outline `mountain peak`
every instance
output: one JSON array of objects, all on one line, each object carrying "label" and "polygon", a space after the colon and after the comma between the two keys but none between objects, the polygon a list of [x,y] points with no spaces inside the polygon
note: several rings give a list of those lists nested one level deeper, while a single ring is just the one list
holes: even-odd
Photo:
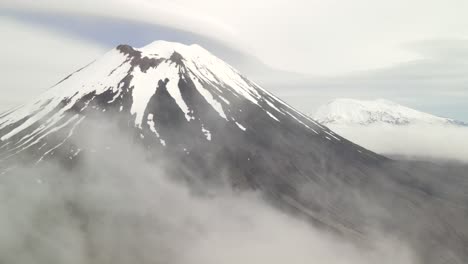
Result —
[{"label": "mountain peak", "polygon": [[345,98],[338,98],[318,108],[313,118],[321,123],[326,124],[340,125],[345,124],[365,125],[376,124],[406,125],[411,124],[457,124],[458,122],[451,119],[443,118],[416,110],[385,99],[367,100],[361,100]]},{"label": "mountain peak", "polygon": [[[187,165],[187,171],[198,171],[202,176],[218,177],[227,167],[235,183],[256,185],[262,182],[270,183],[273,176],[284,179],[284,175],[320,174],[319,166],[309,166],[309,161],[327,160],[350,165],[352,160],[369,168],[386,159],[348,141],[285,103],[241,74],[232,67],[199,46],[157,41],[139,49],[123,44],[108,52],[101,58],[73,73],[33,101],[0,116],[0,160],[0,174],[18,160],[27,159],[36,164],[49,159],[59,159],[74,164],[87,153],[104,153],[119,146],[119,142],[114,142],[111,136],[116,129],[130,137],[132,144],[142,145],[151,157],[163,156]],[[100,147],[80,139],[94,137],[89,134],[90,128],[99,132],[101,124],[113,127],[99,140],[107,142]],[[329,166],[323,166],[323,173],[329,173]],[[271,188],[282,188],[281,182]],[[297,159],[301,162],[292,166]]]},{"label": "mountain peak", "polygon": [[[102,57],[70,75],[43,94],[37,99],[0,118],[0,141],[5,141],[22,135],[31,138],[31,142],[36,144],[33,138],[44,132],[48,131],[70,119],[71,114],[75,121],[82,117],[86,118],[85,112],[89,111],[116,112],[128,115],[128,121],[138,129],[144,129],[151,122],[163,122],[155,118],[169,119],[164,121],[197,127],[205,134],[209,133],[210,123],[231,127],[242,133],[249,130],[250,114],[256,113],[256,118],[264,117],[275,124],[287,119],[326,140],[336,141],[341,140],[319,124],[284,103],[276,97],[242,75],[237,70],[198,45],[188,45],[164,41],[155,41],[142,48],[135,48],[128,45],[120,45],[108,52]],[[151,113],[150,109],[158,109],[156,113]],[[217,135],[210,136],[210,140]]]},{"label": "mountain peak", "polygon": [[180,55],[185,58],[196,59],[203,58],[203,57],[212,59],[216,57],[198,44],[192,44],[188,45],[176,42],[172,42],[160,40],[157,40],[141,48],[134,49],[141,52],[142,56],[146,57],[155,58],[169,58],[175,53]]}]

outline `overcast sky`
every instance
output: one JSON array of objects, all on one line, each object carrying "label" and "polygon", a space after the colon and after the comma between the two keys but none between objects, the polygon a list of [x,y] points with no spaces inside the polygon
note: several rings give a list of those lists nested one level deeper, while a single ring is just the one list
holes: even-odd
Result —
[{"label": "overcast sky", "polygon": [[[272,88],[285,95],[305,93],[310,96],[316,89],[318,94],[324,94],[331,89],[319,89],[334,84],[333,95],[310,97],[313,107],[320,101],[342,96],[369,97],[380,97],[388,95],[389,99],[399,99],[428,111],[468,120],[468,105],[464,108],[460,100],[468,97],[465,74],[468,70],[468,0],[397,0],[391,1],[357,0],[349,1],[341,0],[246,0],[230,1],[208,0],[83,0],[79,1],[49,0],[1,0],[0,5],[0,28],[4,39],[10,40],[2,46],[0,66],[3,72],[11,70],[14,74],[5,74],[7,84],[27,89],[28,80],[34,80],[39,86],[50,85],[54,75],[62,76],[72,68],[96,57],[110,47],[100,38],[87,35],[83,32],[59,30],[51,24],[40,25],[24,18],[26,14],[33,16],[53,16],[89,18],[101,18],[153,25],[164,25],[171,28],[188,31],[207,39],[213,39],[257,58],[268,66],[279,70],[300,73],[307,76],[307,81],[298,82],[287,89]],[[27,79],[17,77],[30,63],[37,71]],[[443,101],[436,105],[431,101],[439,93]],[[49,61],[48,65],[41,67],[41,59]],[[308,105],[307,101],[300,101],[297,105]],[[53,51],[56,57],[49,56]]]}]

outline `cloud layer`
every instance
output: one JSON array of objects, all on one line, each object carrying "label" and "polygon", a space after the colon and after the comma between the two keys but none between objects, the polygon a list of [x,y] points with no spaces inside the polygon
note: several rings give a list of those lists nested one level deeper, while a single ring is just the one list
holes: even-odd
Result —
[{"label": "cloud layer", "polygon": [[[79,161],[79,166],[72,170],[52,161],[41,163],[36,167],[22,166],[0,176],[0,211],[5,217],[0,218],[0,262],[15,264],[45,264],[55,263],[68,264],[121,263],[228,264],[280,263],[305,264],[311,262],[333,264],[358,264],[389,263],[412,264],[417,263],[409,245],[388,234],[370,235],[362,245],[313,226],[308,222],[279,210],[263,199],[260,192],[233,190],[230,186],[221,184],[213,185],[194,177],[187,182],[176,180],[165,172],[163,159],[149,163],[146,151],[130,143],[131,139],[112,130],[114,144],[111,150],[104,152],[83,151]],[[100,129],[102,134],[92,130],[82,139],[77,141],[78,146],[89,145],[103,151],[108,143],[101,138],[109,136]]]},{"label": "cloud layer", "polygon": [[249,51],[257,56],[268,64],[280,69],[315,74],[333,74],[377,68],[420,58],[420,54],[415,53],[407,45],[418,41],[430,39],[462,38],[468,35],[468,20],[465,15],[468,11],[468,2],[461,0],[453,0],[442,2],[436,0],[394,1],[382,4],[371,0],[361,0],[350,2],[335,0],[330,1],[306,0],[287,1],[283,0],[270,1],[262,0],[252,1],[244,0],[228,3],[224,1],[207,0],[199,1],[179,0],[175,1],[155,0],[130,0],[72,1],[46,0],[47,4],[29,0],[7,0],[2,3],[3,7],[49,12],[55,12],[114,17],[151,23],[163,24],[185,29],[218,39]]},{"label": "cloud layer", "polygon": [[441,160],[450,160],[468,163],[468,127],[443,126],[431,125],[390,126],[379,125],[365,127],[361,126],[330,126],[334,131],[348,139],[364,147],[380,154],[405,156],[408,158],[425,158]]}]

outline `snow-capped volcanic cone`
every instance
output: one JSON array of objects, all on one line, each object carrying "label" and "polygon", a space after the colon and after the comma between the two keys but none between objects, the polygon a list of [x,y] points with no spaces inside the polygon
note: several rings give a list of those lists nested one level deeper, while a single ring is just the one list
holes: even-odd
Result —
[{"label": "snow-capped volcanic cone", "polygon": [[303,155],[308,151],[301,147],[311,144],[316,148],[339,149],[337,155],[366,162],[384,159],[350,143],[335,134],[328,129],[287,105],[271,94],[243,76],[237,71],[199,46],[158,41],[139,49],[124,45],[119,46],[97,60],[67,77],[48,90],[38,99],[4,114],[0,118],[1,151],[4,159],[25,153],[33,149],[33,160],[37,162],[52,157],[58,153],[62,155],[70,149],[74,136],[80,133],[80,128],[91,115],[117,115],[124,118],[128,127],[135,131],[140,140],[156,149],[169,150],[195,156],[194,148],[215,148],[218,152],[224,146],[223,154],[242,152],[242,159],[252,158],[259,151],[274,151],[270,155],[293,154],[283,145],[286,140],[291,147],[296,144],[294,155]]},{"label": "snow-capped volcanic cone", "polygon": [[[67,77],[45,92],[40,98],[4,114],[0,118],[0,171],[7,171],[15,168],[17,160],[30,164],[39,164],[47,160],[61,160],[69,166],[75,166],[83,156],[118,152],[119,143],[115,138],[116,134],[126,134],[136,143],[144,147],[154,161],[169,160],[173,166],[169,170],[184,174],[176,176],[215,179],[226,176],[234,185],[256,189],[263,189],[275,196],[284,191],[291,192],[280,197],[301,208],[294,185],[321,179],[325,174],[353,175],[355,183],[370,177],[372,171],[387,159],[347,141],[325,127],[286,104],[198,45],[186,45],[161,41],[157,41],[139,49],[124,45],[120,45],[97,60]],[[117,129],[106,132],[98,126],[106,122],[117,123]],[[93,141],[94,133],[108,133]],[[327,185],[342,180],[329,178]]]},{"label": "snow-capped volcanic cone", "polygon": [[344,99],[336,99],[326,104],[319,107],[313,117],[316,120],[325,125],[362,125],[379,124],[402,125],[420,124],[439,125],[462,125],[462,122],[456,121],[452,119],[444,118],[426,113],[407,107],[385,99],[369,100]]},{"label": "snow-capped volcanic cone", "polygon": [[[363,148],[339,136],[324,126],[292,108],[199,46],[158,41],[139,49],[124,45],[119,46],[92,63],[70,75],[48,90],[36,100],[0,115],[0,174],[13,173],[19,164],[39,166],[49,161],[58,161],[71,169],[80,169],[81,161],[90,156],[123,155],[121,137],[144,148],[148,161],[168,161],[165,169],[170,176],[212,182],[225,177],[235,187],[258,190],[273,203],[281,208],[298,213],[320,226],[357,238],[365,236],[369,222],[375,221],[416,248],[418,255],[424,256],[424,263],[440,263],[433,255],[456,252],[457,256],[466,257],[468,253],[463,251],[468,242],[466,221],[458,221],[464,217],[456,211],[444,212],[452,207],[439,203],[445,199],[451,205],[457,192],[447,188],[430,189],[432,183],[440,181],[438,177],[412,177],[412,173],[423,173],[414,166],[403,166]],[[384,213],[376,216],[361,204],[365,197]],[[448,222],[440,222],[434,214],[441,215],[446,213],[452,214]],[[453,230],[459,230],[455,236]]]}]

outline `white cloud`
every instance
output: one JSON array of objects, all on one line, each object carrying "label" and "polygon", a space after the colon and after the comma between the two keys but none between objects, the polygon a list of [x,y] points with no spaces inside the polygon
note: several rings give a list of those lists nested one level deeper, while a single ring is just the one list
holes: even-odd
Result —
[{"label": "white cloud", "polygon": [[4,17],[0,17],[0,32],[2,32],[2,47],[0,50],[0,56],[2,60],[0,67],[2,74],[2,87],[0,101],[0,111],[13,107],[28,100],[32,97],[37,95],[74,71],[87,64],[98,57],[105,51],[94,43],[91,43],[28,24],[21,23],[17,21]]},{"label": "white cloud", "polygon": [[437,1],[439,0],[387,1],[357,0],[353,1],[333,0],[326,1],[318,0],[259,0],[255,1],[247,0],[229,1],[207,0],[194,1],[188,0],[134,0],[68,1],[50,0],[41,2],[29,0],[7,0],[1,5],[5,7],[60,12],[68,12],[89,15],[108,16],[169,25],[210,36],[249,50],[253,54],[274,67],[300,72],[320,74],[334,74],[383,67],[420,58],[421,54],[413,51],[406,45],[420,40],[447,38],[456,39],[468,36],[468,2],[461,0]]},{"label": "white cloud", "polygon": [[453,160],[468,163],[468,127],[442,126],[430,125],[392,126],[377,125],[364,127],[362,126],[330,126],[330,128],[351,141],[375,152],[386,155],[399,155],[406,156],[410,158],[425,158],[447,160]]}]

